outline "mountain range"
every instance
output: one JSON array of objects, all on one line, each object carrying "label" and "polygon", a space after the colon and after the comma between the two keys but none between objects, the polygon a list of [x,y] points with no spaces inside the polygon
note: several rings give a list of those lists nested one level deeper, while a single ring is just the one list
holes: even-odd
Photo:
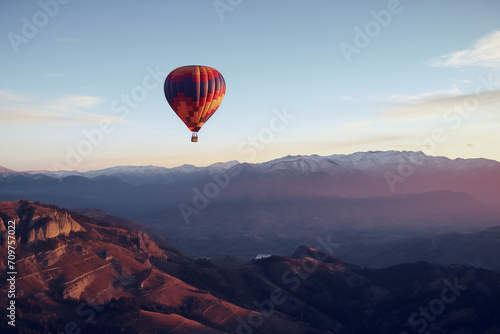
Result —
[{"label": "mountain range", "polygon": [[[161,236],[149,232],[139,225],[99,210],[88,210],[86,215],[52,205],[23,200],[14,202],[0,202],[0,258],[7,259],[5,229],[7,221],[16,221],[17,259],[16,297],[17,313],[16,333],[186,333],[263,333],[319,333],[355,334],[360,333],[407,333],[427,331],[431,333],[498,333],[500,329],[500,274],[494,271],[461,265],[445,266],[423,262],[403,264],[382,269],[367,269],[347,263],[329,253],[326,246],[321,249],[300,245],[291,256],[264,256],[260,259],[226,267],[218,267],[208,259],[189,257],[167,244]],[[7,288],[5,261],[0,261],[0,305],[7,305]],[[1,333],[11,333],[11,328],[2,320],[0,327]]]},{"label": "mountain range", "polygon": [[38,181],[42,183],[57,180],[64,183],[64,180],[83,183],[87,180],[107,182],[120,181],[129,186],[173,186],[178,187],[194,185],[210,180],[210,176],[226,172],[231,178],[230,190],[225,191],[227,196],[233,196],[260,191],[271,191],[278,187],[276,191],[315,195],[327,195],[347,197],[386,196],[395,194],[418,193],[439,190],[446,190],[468,193],[484,203],[500,206],[500,162],[484,159],[450,159],[443,157],[428,156],[421,152],[377,151],[375,152],[360,152],[348,155],[313,156],[289,156],[262,163],[253,164],[234,161],[223,163],[216,163],[207,167],[197,167],[188,165],[172,168],[152,166],[122,166],[87,172],[69,171],[33,171],[17,172],[0,167],[0,175],[8,179],[16,179],[22,183],[23,179]]},{"label": "mountain range", "polygon": [[[88,172],[56,171],[37,171],[17,172],[0,168],[0,200],[15,201],[22,199],[47,202],[73,209],[98,209],[138,222],[163,235],[169,243],[190,255],[215,257],[228,255],[249,258],[258,253],[289,255],[301,244],[317,244],[318,237],[328,237],[339,246],[336,251],[346,255],[352,262],[373,267],[381,267],[411,260],[433,260],[442,264],[455,263],[457,256],[489,268],[497,268],[490,260],[476,259],[459,255],[442,256],[433,251],[441,248],[427,245],[441,235],[476,233],[500,225],[500,162],[484,159],[451,159],[426,155],[421,152],[378,151],[326,156],[289,156],[262,163],[251,164],[234,161],[203,167],[186,165],[174,168],[123,166]],[[413,257],[410,247],[398,257],[375,258],[366,248],[374,246],[381,252],[390,253],[401,244],[429,250],[432,256]]]}]

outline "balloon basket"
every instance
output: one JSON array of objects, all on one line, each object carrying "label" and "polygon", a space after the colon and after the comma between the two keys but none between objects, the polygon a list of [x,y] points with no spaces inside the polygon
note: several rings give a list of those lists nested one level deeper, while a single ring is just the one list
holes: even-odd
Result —
[{"label": "balloon basket", "polygon": [[198,142],[198,138],[197,133],[193,133],[192,135],[191,142]]}]

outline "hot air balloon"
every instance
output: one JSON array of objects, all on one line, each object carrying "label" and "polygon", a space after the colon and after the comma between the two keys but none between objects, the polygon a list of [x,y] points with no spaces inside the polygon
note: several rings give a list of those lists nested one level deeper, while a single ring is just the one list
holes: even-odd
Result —
[{"label": "hot air balloon", "polygon": [[225,81],[223,77],[216,69],[206,66],[193,65],[180,67],[170,72],[165,81],[164,88],[165,96],[170,106],[181,120],[183,121],[192,133],[192,142],[197,142],[198,138],[197,133],[219,107],[224,97],[226,89]]}]

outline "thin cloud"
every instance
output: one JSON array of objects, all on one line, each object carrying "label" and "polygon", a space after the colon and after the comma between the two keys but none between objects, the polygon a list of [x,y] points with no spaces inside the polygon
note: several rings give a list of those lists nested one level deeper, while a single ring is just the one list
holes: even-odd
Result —
[{"label": "thin cloud", "polygon": [[105,101],[100,98],[92,96],[70,95],[71,96],[66,96],[52,100],[49,105],[50,108],[61,109],[69,109],[82,107],[87,108],[92,108],[97,106],[103,103]]},{"label": "thin cloud", "polygon": [[0,102],[5,103],[28,103],[33,100],[32,99],[31,97],[23,96],[23,95],[4,90],[0,90]]},{"label": "thin cloud", "polygon": [[72,95],[53,99],[40,97],[28,96],[8,91],[0,90],[0,125],[29,126],[44,124],[61,126],[74,125],[98,124],[101,120],[105,118],[112,122],[123,122],[123,119],[113,116],[109,116],[90,111],[102,106],[104,102],[101,98],[92,96],[82,96]]},{"label": "thin cloud", "polygon": [[473,66],[480,66],[500,69],[500,30],[492,32],[478,40],[469,48],[461,51],[452,52],[431,60],[427,62],[427,65],[435,67],[450,67]]},{"label": "thin cloud", "polygon": [[[21,124],[34,123],[45,122],[49,119],[51,123],[65,123],[72,117],[69,115],[65,115],[61,113],[57,112],[53,112],[45,110],[36,109],[14,108],[2,108],[0,118],[3,124],[4,122],[12,124],[17,123]],[[86,121],[91,120],[87,116]]]},{"label": "thin cloud", "polygon": [[[383,115],[384,118],[395,119],[408,119],[408,120],[437,118],[441,117],[450,110],[454,110],[458,107],[463,109],[464,107],[472,105],[475,111],[491,111],[491,108],[485,108],[485,106],[495,104],[500,102],[500,90],[493,90],[488,86],[489,91],[478,94],[465,94],[454,84],[451,90],[445,90],[430,92],[412,96],[408,95],[402,95],[392,96],[391,99],[398,104],[393,107]],[[496,30],[481,38],[474,43],[471,47],[467,49],[446,54],[427,62],[427,65],[434,67],[452,67],[475,66],[485,67],[500,70],[500,30]],[[459,83],[469,84],[470,80],[458,80]]]},{"label": "thin cloud", "polygon": [[459,108],[472,107],[477,110],[482,107],[493,104],[500,103],[500,90],[495,90],[490,92],[488,91],[478,94],[466,94],[442,96],[437,97],[423,98],[415,100],[397,107],[393,108],[384,114],[384,118],[397,119],[406,119],[411,120],[425,118],[431,118],[442,117],[445,112]]},{"label": "thin cloud", "polygon": [[403,103],[418,101],[435,97],[451,95],[452,96],[457,96],[463,94],[460,90],[456,85],[452,85],[452,88],[448,90],[440,90],[429,92],[425,92],[420,94],[414,95],[394,95],[389,98],[394,101],[398,102]]}]

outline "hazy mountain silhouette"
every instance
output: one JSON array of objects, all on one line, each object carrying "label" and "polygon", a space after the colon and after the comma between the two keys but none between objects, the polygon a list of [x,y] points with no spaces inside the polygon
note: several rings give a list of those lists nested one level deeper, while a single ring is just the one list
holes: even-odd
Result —
[{"label": "hazy mountain silhouette", "polygon": [[67,171],[52,172],[44,171],[33,171],[17,173],[5,172],[0,180],[0,198],[4,200],[17,200],[23,198],[46,201],[73,208],[96,207],[115,214],[136,218],[148,216],[153,212],[164,211],[182,202],[191,202],[194,196],[193,189],[198,188],[202,193],[207,184],[215,182],[214,177],[219,178],[223,184],[228,176],[228,185],[224,186],[214,200],[221,200],[237,198],[243,195],[265,193],[279,197],[330,196],[357,198],[387,196],[445,190],[467,193],[483,203],[499,206],[500,200],[500,162],[483,159],[456,159],[428,156],[420,152],[389,152],[361,152],[349,155],[315,156],[289,156],[258,164],[239,163],[235,161],[214,164],[208,167],[183,166],[174,168],[148,166],[140,167],[126,166],[82,173]]},{"label": "hazy mountain silhouette", "polygon": [[[258,253],[289,255],[301,244],[315,245],[319,236],[329,236],[347,250],[352,245],[391,243],[398,240],[403,244],[417,237],[431,239],[440,234],[477,232],[500,224],[500,162],[484,159],[456,159],[428,156],[420,152],[389,152],[361,152],[348,155],[316,156],[289,156],[258,164],[239,163],[234,161],[203,167],[186,165],[174,168],[122,166],[84,173],[67,171],[52,172],[44,171],[15,172],[6,170],[0,178],[0,199],[13,201],[24,198],[52,203],[74,209],[95,208],[137,221],[162,234],[171,244],[192,255],[232,255],[250,257]],[[363,248],[359,246],[350,259],[371,266],[383,266],[394,262],[381,262],[372,257],[355,259],[354,254],[363,254]],[[401,255],[401,261],[409,259]],[[437,262],[448,263],[434,258]]]}]

